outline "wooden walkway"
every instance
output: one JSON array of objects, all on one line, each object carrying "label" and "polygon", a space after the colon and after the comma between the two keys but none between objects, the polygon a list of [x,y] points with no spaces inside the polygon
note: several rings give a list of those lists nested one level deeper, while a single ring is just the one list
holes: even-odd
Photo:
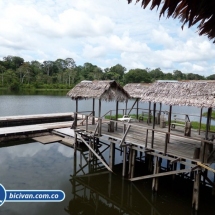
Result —
[{"label": "wooden walkway", "polygon": [[[169,130],[166,128],[161,128],[157,125],[154,132],[154,141],[152,145],[152,133],[153,133],[151,125],[147,125],[147,123],[132,122],[130,123],[125,123],[125,127],[128,127],[128,125],[131,125],[125,139],[125,144],[131,144],[138,147],[138,148],[142,148],[142,151],[151,150],[168,155],[182,158],[183,159],[187,159],[193,161],[200,161],[194,158],[194,153],[196,149],[201,147],[201,143],[202,135],[198,135],[196,131],[192,130],[192,137],[185,137],[181,128],[174,130],[170,131],[170,139],[167,145],[167,150],[165,154],[165,144],[166,134]],[[121,122],[117,122],[117,129],[113,132],[109,132],[109,121],[105,120],[102,124],[102,129],[101,131],[102,135],[101,139],[105,138],[106,140],[108,138],[114,142],[119,144],[123,138],[125,129],[123,128],[124,124]],[[88,125],[88,132],[94,132],[96,125]],[[87,126],[78,126],[78,128],[85,130]],[[146,134],[148,129],[148,135]]]}]

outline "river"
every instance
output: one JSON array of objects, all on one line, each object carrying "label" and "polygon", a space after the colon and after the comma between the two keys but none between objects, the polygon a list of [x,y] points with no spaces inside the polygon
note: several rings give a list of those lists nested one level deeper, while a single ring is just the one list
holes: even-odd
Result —
[{"label": "river", "polygon": [[[118,174],[112,174],[105,171],[103,174],[81,177],[83,175],[92,172],[92,168],[96,168],[96,164],[89,167],[83,157],[83,153],[78,152],[77,157],[73,157],[73,150],[59,143],[54,143],[46,145],[33,141],[16,142],[12,142],[10,147],[1,147],[0,152],[0,182],[7,190],[15,190],[28,189],[32,190],[41,189],[46,189],[63,190],[66,196],[65,200],[59,203],[14,203],[6,202],[0,208],[0,215],[22,215],[24,214],[39,215],[94,214],[119,214],[182,215],[190,214],[207,215],[214,214],[215,209],[214,200],[208,189],[202,187],[201,191],[207,198],[202,197],[200,200],[200,209],[198,213],[193,211],[191,207],[192,195],[192,183],[187,180],[183,180],[177,176],[175,180],[170,177],[165,177],[161,179],[158,193],[151,192],[151,180],[148,180],[131,183],[126,180],[122,179],[120,165],[122,159],[118,151],[115,172]],[[63,95],[0,95],[0,116],[24,115],[29,114],[39,114],[75,111],[75,102]],[[199,115],[201,109],[189,107],[174,107],[172,111]],[[79,110],[84,111],[91,110],[92,100],[82,100],[79,104]],[[111,109],[115,109],[115,102],[102,102],[102,115]],[[140,108],[148,108],[148,104],[140,104]],[[75,176],[75,170],[77,172],[82,166],[86,166]],[[119,108],[124,108],[125,104],[121,103]],[[128,106],[132,105],[133,101],[129,101]],[[168,110],[168,107],[163,106],[163,110]]]}]

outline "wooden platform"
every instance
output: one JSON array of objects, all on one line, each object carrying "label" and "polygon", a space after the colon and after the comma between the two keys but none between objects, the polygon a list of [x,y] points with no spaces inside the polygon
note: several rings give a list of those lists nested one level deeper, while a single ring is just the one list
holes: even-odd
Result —
[{"label": "wooden platform", "polygon": [[[133,122],[131,123],[126,123],[126,127],[131,124],[131,126],[128,133],[125,139],[125,144],[131,144],[137,147],[142,147],[142,151],[148,150],[152,150],[160,153],[164,153],[165,149],[165,144],[166,132],[169,130],[166,128],[161,128],[158,126],[155,127],[156,131],[154,131],[154,142],[152,145],[152,126],[145,123]],[[192,137],[196,138],[196,140],[183,136],[183,131],[177,130],[171,131],[170,139],[167,148],[167,152],[166,154],[174,157],[179,157],[183,159],[188,159],[192,161],[200,161],[194,158],[194,152],[196,148],[200,148],[201,144],[201,140],[202,136],[198,135],[196,131],[192,130]],[[118,141],[114,142],[119,144],[122,139],[124,135],[123,130],[124,123],[118,122],[117,125],[117,131],[112,132],[108,132],[108,124],[106,120],[102,125],[102,137],[99,139],[105,138],[114,139]],[[88,132],[93,132],[95,129],[95,125],[88,125]],[[85,129],[85,126],[77,126],[81,129]],[[148,129],[148,135],[146,134]]]},{"label": "wooden platform", "polygon": [[63,138],[56,135],[44,135],[46,136],[42,136],[33,138],[33,140],[34,140],[43,144],[46,144],[56,142],[62,141]]}]

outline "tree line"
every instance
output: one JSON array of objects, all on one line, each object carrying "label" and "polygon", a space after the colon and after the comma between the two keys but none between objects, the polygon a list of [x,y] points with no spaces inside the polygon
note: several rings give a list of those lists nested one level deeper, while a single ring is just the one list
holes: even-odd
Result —
[{"label": "tree line", "polygon": [[26,61],[22,58],[17,56],[7,56],[0,60],[0,88],[8,88],[12,90],[17,91],[20,89],[30,88],[39,89],[69,89],[78,83],[83,80],[115,80],[122,85],[129,83],[149,83],[153,82],[157,80],[215,80],[215,75],[211,75],[207,77],[192,73],[183,73],[179,70],[175,70],[171,73],[164,73],[160,68],[152,69],[147,68],[143,69],[139,68],[127,70],[126,68],[119,64],[117,64],[109,68],[102,69],[96,65],[94,65],[88,62],[84,63],[84,65],[76,65],[76,64],[73,58],[59,59],[52,61],[48,61],[40,62],[35,60],[30,62]]}]

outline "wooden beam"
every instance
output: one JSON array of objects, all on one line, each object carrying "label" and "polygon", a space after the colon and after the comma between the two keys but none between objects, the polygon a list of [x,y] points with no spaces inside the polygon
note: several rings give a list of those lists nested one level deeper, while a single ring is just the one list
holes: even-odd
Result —
[{"label": "wooden beam", "polygon": [[132,110],[137,102],[138,100],[137,98],[129,111],[128,114],[129,115]]},{"label": "wooden beam", "polygon": [[205,165],[200,162],[197,162],[197,165],[203,167],[203,168],[208,170],[214,173],[215,173],[215,170]]},{"label": "wooden beam", "polygon": [[179,170],[167,172],[154,174],[145,176],[138,177],[131,179],[130,180],[130,181],[134,181],[146,179],[152,178],[165,176],[170,175],[182,173],[186,172],[190,172],[193,170],[191,169],[185,169],[183,170]]},{"label": "wooden beam", "polygon": [[122,146],[124,142],[128,132],[131,126],[130,124],[129,124],[122,139],[120,143],[120,148]]},{"label": "wooden beam", "polygon": [[90,147],[89,145],[81,136],[80,139],[91,151],[103,164],[109,171],[113,172],[109,167],[103,160],[95,151],[96,150],[92,149],[91,145]]}]

